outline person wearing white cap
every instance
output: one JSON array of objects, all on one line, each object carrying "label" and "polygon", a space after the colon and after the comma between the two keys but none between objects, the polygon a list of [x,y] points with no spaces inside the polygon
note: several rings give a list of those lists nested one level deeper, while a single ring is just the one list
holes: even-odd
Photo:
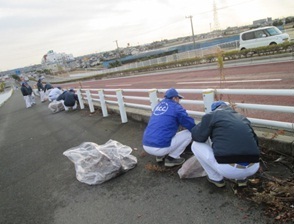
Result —
[{"label": "person wearing white cap", "polygon": [[[171,167],[183,164],[185,159],[180,157],[180,156],[188,145],[189,145],[192,139],[190,130],[195,126],[195,122],[193,118],[189,116],[185,109],[181,106],[179,102],[183,97],[178,93],[176,89],[170,88],[165,92],[165,97],[154,109],[150,118],[147,126],[144,132],[142,144],[144,149],[148,154],[156,156],[156,162],[164,162],[164,166]],[[186,130],[178,131],[181,125]]]},{"label": "person wearing white cap", "polygon": [[[246,178],[256,173],[259,168],[259,157],[260,153],[259,149],[257,136],[252,128],[249,120],[222,101],[216,101],[211,106],[211,112],[204,115],[200,123],[192,129],[192,136],[193,142],[191,147],[192,151],[208,175],[207,180],[218,187],[225,187],[224,177],[236,183],[240,187],[248,186]],[[206,143],[209,138],[211,139],[212,145]]]}]

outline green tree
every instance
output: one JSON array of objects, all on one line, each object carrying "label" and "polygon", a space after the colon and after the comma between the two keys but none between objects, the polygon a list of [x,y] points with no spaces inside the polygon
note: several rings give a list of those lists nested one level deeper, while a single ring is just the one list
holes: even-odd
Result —
[{"label": "green tree", "polygon": [[11,76],[11,77],[17,81],[21,81],[19,76],[14,74]]}]

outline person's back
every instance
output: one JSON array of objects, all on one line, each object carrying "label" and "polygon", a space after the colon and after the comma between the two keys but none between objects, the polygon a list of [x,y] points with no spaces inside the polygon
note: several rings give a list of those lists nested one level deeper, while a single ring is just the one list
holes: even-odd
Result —
[{"label": "person's back", "polygon": [[[178,130],[180,125],[182,125],[190,131],[194,125],[191,117],[186,117],[186,112],[184,108],[178,103],[173,100],[169,99],[164,99],[155,107],[153,112],[149,120],[148,125],[144,132],[143,139],[143,144],[148,146],[157,147],[165,147],[170,145],[172,138]],[[188,122],[186,119],[188,118]]]},{"label": "person's back", "polygon": [[[238,186],[246,186],[247,184],[246,178],[256,173],[259,168],[259,149],[257,136],[252,128],[248,119],[228,106],[224,101],[217,101],[212,104],[211,108],[212,112],[204,115],[200,123],[195,126],[192,130],[192,138],[194,141],[191,147],[194,154],[205,170],[208,176],[208,181],[219,187],[225,187],[224,177],[238,183]],[[212,146],[208,143],[209,138],[212,142]]]},{"label": "person's back", "polygon": [[[194,131],[192,136],[195,141],[201,142],[205,142],[209,135],[212,142],[212,146],[216,160],[220,163],[230,163],[239,162],[258,161],[259,155],[259,150],[257,141],[257,137],[252,129],[250,125],[250,121],[242,115],[238,113],[228,106],[222,108],[210,113],[205,115],[205,116],[199,125],[200,126],[194,129],[199,131]],[[202,126],[207,127],[203,130]]]},{"label": "person's back", "polygon": [[66,99],[65,98],[65,94],[68,92],[66,90],[64,91],[58,96],[56,100],[58,101]]},{"label": "person's back", "polygon": [[77,100],[77,97],[75,93],[71,91],[69,91],[65,93],[64,96],[64,105],[67,106],[71,107],[74,106]]},{"label": "person's back", "polygon": [[48,90],[53,88],[53,86],[49,83],[47,82],[44,87],[44,92],[46,92]]},{"label": "person's back", "polygon": [[56,100],[60,94],[61,95],[63,93],[61,89],[58,87],[55,88],[50,91],[48,98],[49,96],[50,101]]},{"label": "person's back", "polygon": [[[195,122],[193,118],[189,116],[185,109],[179,104],[180,99],[184,98],[173,88],[171,88],[166,91],[165,95],[165,99],[160,102],[154,109],[148,123],[143,135],[143,147],[146,152],[152,155],[156,156],[156,161],[160,162],[164,161],[164,166],[170,167],[182,164],[186,159],[180,157],[186,147],[191,141],[191,135],[190,130],[195,126]],[[179,131],[180,126],[186,128],[186,130]]]},{"label": "person's back", "polygon": [[44,87],[42,83],[42,78],[39,78],[37,83],[37,87],[39,92],[42,91],[44,91]]}]

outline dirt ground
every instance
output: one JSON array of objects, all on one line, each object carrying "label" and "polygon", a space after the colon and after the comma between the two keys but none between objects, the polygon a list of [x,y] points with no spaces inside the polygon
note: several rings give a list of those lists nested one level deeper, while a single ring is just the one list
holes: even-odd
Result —
[{"label": "dirt ground", "polygon": [[[248,179],[248,183],[247,187],[239,187],[235,184],[229,181],[226,182],[232,189],[235,195],[241,199],[248,200],[261,206],[262,206],[265,216],[272,219],[273,223],[294,223],[294,158],[292,157],[282,155],[276,152],[270,151],[266,149],[261,149],[260,169],[256,174]],[[151,164],[147,164],[145,168],[156,172],[167,172],[176,173],[179,169],[178,167],[172,168],[166,168],[163,166]],[[188,146],[182,156],[186,159],[193,155]]]},{"label": "dirt ground", "polygon": [[233,187],[236,196],[249,200],[264,206],[264,211],[265,215],[271,218],[278,223],[294,223],[294,158],[289,156],[282,155],[275,152],[262,149],[261,158],[261,167],[259,171],[249,180],[248,187],[244,188],[239,188]]}]

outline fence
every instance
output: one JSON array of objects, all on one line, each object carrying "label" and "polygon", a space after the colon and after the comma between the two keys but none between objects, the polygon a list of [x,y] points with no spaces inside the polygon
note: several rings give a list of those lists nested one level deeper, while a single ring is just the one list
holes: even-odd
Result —
[{"label": "fence", "polygon": [[[87,103],[91,113],[95,112],[95,105],[101,106],[103,117],[108,117],[108,105],[114,105],[118,107],[122,123],[126,123],[128,121],[126,109],[131,108],[139,109],[150,113],[161,99],[166,89],[78,89],[77,92],[81,109],[85,108],[85,103]],[[206,113],[210,112],[210,107],[217,95],[221,94],[257,96],[255,95],[266,96],[272,96],[276,97],[279,96],[294,97],[294,89],[212,89],[177,89],[179,93],[191,96],[181,100],[181,104],[186,108],[192,108],[191,105],[201,106],[197,108],[204,108],[200,111],[187,109],[188,114],[194,117],[201,117]],[[270,105],[235,102],[233,103],[227,102],[236,109],[257,110],[264,112],[270,111],[290,114],[291,117],[294,112],[294,106]],[[273,127],[290,131],[294,131],[294,122],[287,122],[249,117],[247,118],[254,124],[267,127]],[[202,95],[202,100],[195,100],[195,94]]]},{"label": "fence", "polygon": [[[151,59],[137,62],[129,63],[118,67],[106,69],[106,70],[88,72],[87,75],[83,74],[82,75],[83,76],[92,76],[96,75],[109,73],[123,71],[143,67],[162,64],[164,63],[168,63],[182,60],[186,59],[197,58],[201,58],[207,55],[215,54],[218,50],[219,49],[228,50],[237,49],[238,47],[239,41],[233,41],[231,42],[223,43],[216,45],[208,47],[192,50],[179,53],[161,57]],[[71,75],[71,77],[77,77],[81,76],[81,74],[76,74],[78,75]]]}]

